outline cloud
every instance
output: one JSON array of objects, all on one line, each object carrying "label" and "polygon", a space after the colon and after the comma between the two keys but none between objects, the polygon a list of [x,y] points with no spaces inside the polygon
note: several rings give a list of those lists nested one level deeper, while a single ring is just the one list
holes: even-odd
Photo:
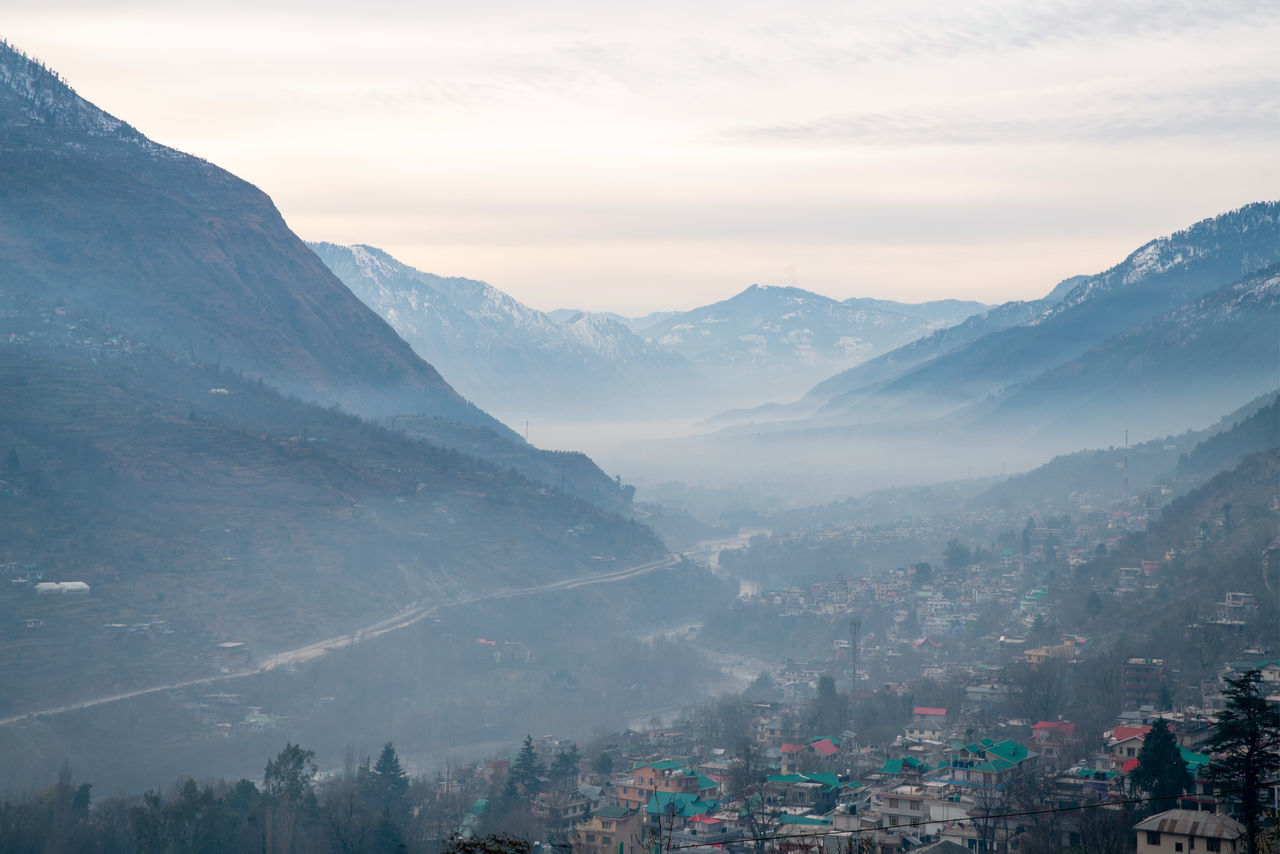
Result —
[{"label": "cloud", "polygon": [[969,110],[943,107],[929,110],[871,111],[837,114],[805,122],[737,127],[720,132],[719,138],[733,142],[762,142],[886,146],[956,144],[1026,144],[1072,142],[1119,142],[1165,137],[1247,137],[1270,138],[1280,134],[1280,73],[1266,78],[1230,81],[1189,90],[1124,91],[1097,93],[1055,104],[1035,103],[1029,96],[1018,110],[992,102],[972,104]]}]

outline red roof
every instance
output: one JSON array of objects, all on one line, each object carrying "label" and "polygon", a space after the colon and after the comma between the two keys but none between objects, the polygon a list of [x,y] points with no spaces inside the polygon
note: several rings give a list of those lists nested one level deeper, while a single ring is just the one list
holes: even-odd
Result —
[{"label": "red roof", "polygon": [[1122,767],[1123,772],[1128,773],[1133,771],[1138,766],[1138,761],[1136,757],[1127,760]]},{"label": "red roof", "polygon": [[1113,739],[1116,741],[1122,741],[1141,736],[1143,736],[1153,728],[1147,724],[1142,726],[1118,726],[1113,729]]},{"label": "red roof", "polygon": [[812,743],[813,750],[823,756],[829,756],[836,755],[839,751],[837,747],[828,739],[822,739]]},{"label": "red roof", "polygon": [[915,716],[928,716],[947,717],[947,708],[916,706],[911,713]]},{"label": "red roof", "polygon": [[1060,731],[1069,736],[1074,733],[1075,725],[1074,723],[1063,721],[1041,721],[1031,727],[1033,731],[1047,732],[1050,731]]},{"label": "red roof", "polygon": [[707,815],[696,815],[689,818],[687,821],[690,822],[702,824],[719,824],[722,822]]},{"label": "red roof", "polygon": [[780,750],[783,753],[798,753],[808,749],[808,745],[801,745],[786,743],[781,745]]}]

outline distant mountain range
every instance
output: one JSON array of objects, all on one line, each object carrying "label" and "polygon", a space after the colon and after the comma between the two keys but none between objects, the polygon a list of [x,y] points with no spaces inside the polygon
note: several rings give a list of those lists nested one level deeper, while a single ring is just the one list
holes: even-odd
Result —
[{"label": "distant mountain range", "polygon": [[[1141,328],[1169,312],[1179,312],[1167,322],[1185,326],[1213,326],[1227,318],[1199,300],[1280,261],[1280,203],[1258,203],[1201,222],[1173,235],[1148,242],[1119,264],[1101,274],[1067,280],[1042,302],[1006,304],[975,320],[972,331],[981,333],[965,341],[947,333],[936,336],[933,358],[908,364],[895,374],[867,383],[852,373],[823,384],[821,394],[833,393],[824,404],[825,413],[859,417],[857,409],[888,405],[897,413],[907,406],[914,411],[944,412],[991,395],[1012,399],[1024,394],[1041,375],[1063,368],[1119,335],[1127,335],[1132,349],[1140,337],[1154,345],[1159,342],[1159,330]],[[1158,359],[1129,366],[1128,392],[1143,392],[1142,383],[1156,379],[1166,369]],[[1185,340],[1177,349],[1198,349],[1207,359],[1233,355],[1229,340]],[[1244,294],[1236,294],[1246,302],[1237,304],[1236,321],[1260,311],[1264,317],[1274,306],[1264,297],[1254,305]],[[1230,375],[1245,376],[1275,369],[1275,360],[1259,362],[1240,359]],[[1096,370],[1122,367],[1103,351],[1089,357]],[[1246,290],[1267,285],[1257,281],[1240,285]],[[1053,392],[1065,402],[1067,388]],[[994,319],[996,328],[979,328]],[[1230,381],[1232,376],[1219,375],[1218,382]],[[1269,386],[1258,387],[1247,381],[1256,393]],[[1224,290],[1220,298],[1233,301]]]},{"label": "distant mountain range", "polygon": [[607,416],[619,406],[651,405],[665,395],[682,398],[695,386],[695,371],[686,359],[648,343],[615,318],[578,312],[561,313],[558,320],[531,308],[486,283],[463,278],[446,278],[415,270],[375,247],[310,243],[310,247],[356,296],[386,320],[422,357],[438,367],[466,396],[487,408],[505,412],[527,412],[568,417]]},{"label": "distant mountain range", "polygon": [[684,312],[657,315],[635,325],[638,332],[668,351],[684,356],[725,392],[720,399],[768,399],[797,386],[810,384],[986,309],[981,303],[949,300],[912,305],[888,301],[854,298],[843,302],[796,288],[754,285],[729,299]]},{"label": "distant mountain range", "polygon": [[[786,478],[813,501],[817,483],[828,482],[832,498],[856,475],[868,489],[894,482],[926,482],[997,473],[1006,465],[1029,466],[1062,452],[1121,443],[1127,428],[1135,442],[1200,427],[1215,413],[1231,411],[1280,383],[1280,202],[1259,202],[1203,221],[1167,237],[1152,240],[1104,273],[1065,280],[1042,300],[1004,304],[898,348],[818,383],[797,401],[726,413],[712,423],[719,431],[694,441],[636,444],[610,462],[620,468],[639,460],[698,460],[703,479],[736,471],[741,478]],[[673,478],[670,468],[660,469],[655,478]]]},{"label": "distant mountain range", "polygon": [[542,314],[486,283],[462,278],[446,278],[419,271],[372,247],[311,243],[311,248],[346,285],[470,398],[488,409],[580,418],[696,411],[800,390],[821,378],[987,308],[980,303],[946,300],[915,305],[868,299],[835,300],[795,288],[752,286],[728,300],[684,312],[661,312],[638,318],[565,309]]}]

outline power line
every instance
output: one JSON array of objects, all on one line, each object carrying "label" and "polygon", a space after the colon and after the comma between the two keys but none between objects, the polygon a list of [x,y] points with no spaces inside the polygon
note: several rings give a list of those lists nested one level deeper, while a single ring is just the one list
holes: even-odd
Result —
[{"label": "power line", "polygon": [[[1182,799],[1185,795],[1155,797],[1154,796],[1101,801],[1070,807],[1047,808],[1004,813],[995,813],[967,818],[970,823],[986,822],[995,820],[1048,814],[1082,812],[1087,809],[1166,801]],[[832,829],[800,834],[779,834],[743,837],[732,841],[745,842],[812,839],[835,835],[848,836],[887,830],[893,831],[946,824],[954,824],[961,819],[936,819],[910,822],[887,828],[876,827],[841,830]],[[1237,794],[1254,789],[1262,789],[1280,784],[1280,779],[1273,779],[1256,785],[1214,792],[1214,796]],[[700,842],[671,846],[663,850],[672,851],[693,848],[704,847],[707,843]]]}]

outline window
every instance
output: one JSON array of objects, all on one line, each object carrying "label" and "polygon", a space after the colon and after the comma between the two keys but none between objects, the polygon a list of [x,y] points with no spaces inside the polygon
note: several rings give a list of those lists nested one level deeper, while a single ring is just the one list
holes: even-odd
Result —
[{"label": "window", "polygon": [[1206,844],[1206,850],[1209,852],[1221,852],[1221,841],[1217,838],[1206,838],[1205,842]]},{"label": "window", "polygon": [[1175,852],[1181,852],[1184,850],[1184,846],[1182,842],[1176,842],[1175,845]]},{"label": "window", "polygon": [[1160,832],[1148,831],[1147,830],[1146,837],[1147,844],[1153,846],[1160,846]]},{"label": "window", "polygon": [[896,809],[898,806],[898,798],[887,798],[887,807]]}]

